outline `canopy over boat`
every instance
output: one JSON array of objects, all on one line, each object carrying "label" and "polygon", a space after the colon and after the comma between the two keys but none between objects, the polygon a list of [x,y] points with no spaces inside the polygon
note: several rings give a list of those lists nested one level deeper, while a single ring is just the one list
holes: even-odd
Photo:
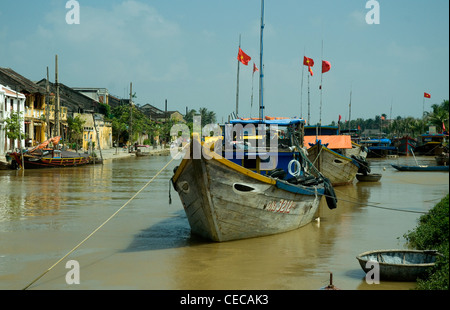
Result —
[{"label": "canopy over boat", "polygon": [[328,147],[326,148],[333,149],[352,149],[352,147],[351,136],[347,135],[333,135],[331,136],[304,136],[304,145],[308,148],[309,148],[316,143],[316,141],[320,140],[322,145],[324,145]]}]

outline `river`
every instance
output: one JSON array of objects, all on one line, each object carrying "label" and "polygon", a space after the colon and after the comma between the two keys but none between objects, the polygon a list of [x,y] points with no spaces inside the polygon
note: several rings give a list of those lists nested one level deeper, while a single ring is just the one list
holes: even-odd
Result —
[{"label": "river", "polygon": [[[373,173],[382,173],[382,179],[376,183],[362,183],[355,180],[354,185],[334,187],[339,200],[337,209],[329,211],[323,198],[320,208],[320,220],[292,232],[260,238],[221,243],[211,243],[190,235],[189,225],[177,192],[171,189],[172,204],[169,204],[169,180],[178,161],[174,161],[134,199],[74,251],[28,288],[34,290],[291,290],[317,290],[329,284],[330,273],[333,273],[333,284],[341,290],[410,290],[415,283],[383,281],[379,284],[368,284],[356,258],[358,254],[369,250],[403,248],[405,243],[403,235],[416,227],[420,215],[430,209],[449,192],[449,174],[440,172],[400,172],[391,167],[391,163],[415,163],[413,158],[402,157],[398,159],[370,159]],[[108,160],[104,165],[86,166],[74,168],[15,171],[0,171],[0,290],[18,290],[26,287],[62,258],[116,212],[158,172],[171,159],[168,155]],[[79,267],[79,284],[70,284],[66,277],[75,267],[66,263],[75,260]],[[433,162],[433,157],[418,157],[420,163]]]}]

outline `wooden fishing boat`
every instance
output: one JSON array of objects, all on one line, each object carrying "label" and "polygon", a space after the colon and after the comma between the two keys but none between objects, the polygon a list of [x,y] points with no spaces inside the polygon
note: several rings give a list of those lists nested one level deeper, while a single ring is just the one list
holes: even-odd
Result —
[{"label": "wooden fishing boat", "polygon": [[347,185],[353,182],[360,166],[355,161],[350,158],[340,154],[323,145],[322,143],[318,142],[308,149],[308,158],[321,173],[330,180],[333,186]]},{"label": "wooden fishing boat", "polygon": [[447,138],[448,141],[448,134],[442,134],[438,133],[432,134],[433,133],[428,133],[420,136],[420,144],[415,149],[415,153],[419,155],[430,156],[434,156],[442,154],[444,152],[448,152],[448,147],[444,143]]},{"label": "wooden fishing boat", "polygon": [[398,138],[394,138],[392,142],[393,146],[397,147],[399,156],[400,155],[405,155],[407,156],[412,155],[417,145],[417,140],[407,135]]},{"label": "wooden fishing boat", "polygon": [[361,182],[378,182],[381,178],[382,176],[383,175],[374,173],[370,174],[357,173],[356,176],[357,180]]},{"label": "wooden fishing boat", "polygon": [[[264,117],[263,100],[263,76],[262,43],[264,23],[264,0],[261,0],[261,40],[260,87],[260,117],[256,119],[235,119],[224,126],[224,134],[217,132],[216,136],[202,143],[197,133],[192,134],[189,149],[181,163],[174,171],[172,183],[182,202],[193,233],[218,242],[265,236],[286,232],[305,226],[313,220],[318,209],[321,198],[325,196],[329,208],[334,209],[337,205],[337,199],[330,181],[317,170],[308,159],[303,148],[304,120],[300,119]],[[213,125],[213,132],[220,131],[220,125]]]},{"label": "wooden fishing boat", "polygon": [[379,264],[379,280],[396,281],[416,281],[417,278],[427,276],[427,272],[434,266],[438,255],[442,255],[433,250],[401,250],[382,250],[370,251],[359,254],[356,258],[358,261],[361,267],[366,273],[374,269],[372,272],[375,272],[374,263]]},{"label": "wooden fishing boat", "polygon": [[385,157],[398,154],[398,149],[396,146],[392,145],[392,141],[389,139],[385,138],[382,138],[378,139],[364,139],[360,141],[360,144],[364,146],[368,149],[368,152],[367,157],[370,158],[385,158]]},{"label": "wooden fishing boat", "polygon": [[447,171],[448,173],[449,169],[449,166],[437,166],[419,165],[415,166],[399,165],[391,164],[394,168],[400,171]]},{"label": "wooden fishing boat", "polygon": [[447,152],[443,152],[443,153],[435,157],[435,159],[437,166],[449,166],[449,153]]},{"label": "wooden fishing boat", "polygon": [[307,149],[309,159],[320,172],[332,182],[333,186],[347,185],[353,182],[357,173],[366,173],[370,172],[369,164],[365,159],[367,152],[358,144],[351,141],[351,135],[338,135],[338,126],[306,126],[305,129],[304,143]]},{"label": "wooden fishing boat", "polygon": [[[281,168],[270,171],[261,171],[261,158],[257,156],[256,161],[257,165],[256,169],[251,169],[225,158],[206,147],[194,136],[190,145],[190,150],[175,171],[172,180],[173,186],[178,193],[183,204],[191,229],[192,233],[217,242],[265,236],[290,231],[304,226],[313,220],[319,205],[322,196],[327,195],[327,201],[330,208],[335,208],[337,201],[331,185],[325,178],[304,174],[295,178],[295,182],[285,180],[286,172],[275,177],[269,172],[279,172],[285,169]],[[193,159],[196,154],[206,154],[210,154],[208,159],[203,155],[198,159]],[[244,158],[250,156],[252,152],[243,152]]]},{"label": "wooden fishing boat", "polygon": [[136,150],[136,154],[135,152],[136,157],[140,157],[149,156],[151,155],[151,151],[149,151],[153,148],[148,145],[137,145],[135,146]]},{"label": "wooden fishing boat", "polygon": [[[8,155],[12,157],[12,163],[11,165],[13,169],[24,166],[27,169],[45,168],[64,167],[70,167],[89,164],[93,162],[93,160],[90,155],[66,151],[62,151],[52,148],[46,148],[51,142],[55,145],[59,144],[60,137],[54,137],[37,146],[34,148],[24,152],[13,152]],[[100,160],[96,160],[97,162],[101,162]]]}]

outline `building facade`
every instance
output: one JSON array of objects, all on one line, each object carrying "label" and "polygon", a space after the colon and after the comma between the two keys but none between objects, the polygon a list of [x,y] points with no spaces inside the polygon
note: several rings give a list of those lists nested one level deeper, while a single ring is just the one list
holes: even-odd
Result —
[{"label": "building facade", "polygon": [[[23,118],[25,111],[25,102],[26,98],[24,94],[15,91],[10,88],[0,84],[0,155],[4,156],[7,152],[17,148],[24,147],[25,140],[12,140],[7,137],[6,120],[11,117],[11,113],[16,112]],[[25,125],[22,120],[20,129],[21,133],[25,133]]]}]

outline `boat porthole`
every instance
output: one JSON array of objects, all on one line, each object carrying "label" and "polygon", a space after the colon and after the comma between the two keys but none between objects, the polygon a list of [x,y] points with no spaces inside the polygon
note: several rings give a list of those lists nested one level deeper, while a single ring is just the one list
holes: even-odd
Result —
[{"label": "boat porthole", "polygon": [[234,183],[233,186],[234,191],[241,193],[245,193],[254,191],[255,189],[255,188],[248,185],[238,183]]},{"label": "boat porthole", "polygon": [[340,164],[344,163],[342,161],[338,159],[334,159],[334,163]]}]

